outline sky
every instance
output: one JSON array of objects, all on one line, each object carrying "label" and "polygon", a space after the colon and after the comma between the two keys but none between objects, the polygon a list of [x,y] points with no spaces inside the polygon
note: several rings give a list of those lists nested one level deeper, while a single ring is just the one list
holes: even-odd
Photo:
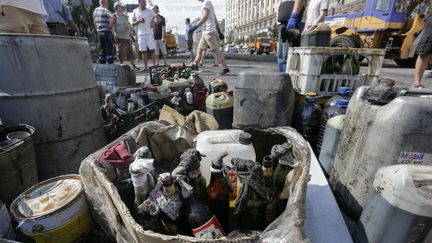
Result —
[{"label": "sky", "polygon": [[[179,34],[184,34],[185,30],[185,19],[190,18],[191,20],[201,17],[201,3],[197,0],[152,0],[153,4],[157,4],[159,6],[160,14],[165,17],[166,20],[167,30],[173,28],[173,32],[175,33],[178,31]],[[225,19],[225,0],[212,0],[218,20]]]}]

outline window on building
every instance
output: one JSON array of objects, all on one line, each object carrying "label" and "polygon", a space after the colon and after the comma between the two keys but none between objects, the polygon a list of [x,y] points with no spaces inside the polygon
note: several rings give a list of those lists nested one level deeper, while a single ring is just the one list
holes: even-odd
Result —
[{"label": "window on building", "polygon": [[376,11],[387,12],[388,12],[390,7],[391,1],[392,0],[377,0],[377,2],[375,8]]}]

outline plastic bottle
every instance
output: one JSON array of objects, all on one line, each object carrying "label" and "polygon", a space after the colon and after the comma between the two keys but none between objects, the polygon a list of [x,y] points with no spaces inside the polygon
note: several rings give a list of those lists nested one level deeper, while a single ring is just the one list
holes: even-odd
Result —
[{"label": "plastic bottle", "polygon": [[228,220],[229,199],[230,193],[230,182],[225,171],[224,172],[223,157],[228,156],[228,152],[223,152],[217,159],[213,160],[211,168],[211,178],[209,186],[207,188],[207,201],[208,205],[211,210],[216,216],[224,229],[225,232],[227,232]]},{"label": "plastic bottle", "polygon": [[186,208],[186,218],[189,226],[193,232],[194,236],[199,239],[217,239],[226,236],[218,220],[214,214],[210,212],[210,210],[192,195],[184,199],[187,205]]},{"label": "plastic bottle", "polygon": [[329,106],[335,106],[336,104],[336,100],[339,99],[345,99],[349,100],[351,98],[351,94],[350,89],[349,87],[340,87],[339,86],[337,95],[334,96],[327,100],[324,106],[324,108],[328,107]]},{"label": "plastic bottle", "polygon": [[295,122],[295,127],[300,134],[311,144],[312,148],[316,151],[316,147],[320,125],[322,110],[320,106],[315,103],[315,99],[312,97],[305,97],[304,102],[300,105],[295,118],[296,124]]},{"label": "plastic bottle", "polygon": [[346,112],[349,101],[350,100],[344,99],[336,99],[335,104],[334,106],[330,106],[326,107],[323,111],[323,114],[321,118],[320,127],[318,138],[316,146],[316,151],[318,154],[320,153],[326,127],[327,121],[331,118],[338,115],[344,115]]}]

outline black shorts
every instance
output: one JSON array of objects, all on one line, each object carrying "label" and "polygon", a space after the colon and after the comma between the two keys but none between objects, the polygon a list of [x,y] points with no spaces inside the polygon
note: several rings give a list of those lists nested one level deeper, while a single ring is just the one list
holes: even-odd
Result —
[{"label": "black shorts", "polygon": [[417,54],[421,55],[422,54],[432,54],[432,30],[423,30],[426,32],[421,34],[423,34],[423,35],[419,41],[417,48]]}]

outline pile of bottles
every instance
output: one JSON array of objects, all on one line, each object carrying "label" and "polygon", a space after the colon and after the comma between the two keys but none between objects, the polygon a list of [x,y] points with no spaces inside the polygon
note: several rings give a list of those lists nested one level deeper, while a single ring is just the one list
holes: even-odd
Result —
[{"label": "pile of bottles", "polygon": [[322,106],[316,102],[322,96],[317,96],[316,93],[309,93],[297,107],[295,111],[293,122],[293,126],[310,144],[314,152],[318,155],[322,146],[323,138],[327,121],[332,117],[339,115],[345,114],[350,99],[352,94],[348,87],[339,87],[337,94],[326,101]]},{"label": "pile of bottles", "polygon": [[321,74],[330,74],[351,75],[358,75],[360,71],[360,64],[361,60],[365,57],[360,56],[356,54],[346,54],[344,55],[333,55],[328,58],[322,65],[321,72]]},{"label": "pile of bottles", "polygon": [[[180,163],[170,172],[157,173],[150,149],[144,146],[137,149],[133,156],[133,161],[129,166],[130,179],[134,188],[133,211],[137,217],[136,222],[151,222],[151,230],[164,234],[171,235],[179,234],[193,236],[200,239],[216,239],[226,236],[237,235],[241,232],[254,230],[261,231],[272,222],[285,210],[287,199],[282,196],[290,188],[285,186],[285,181],[289,172],[298,165],[298,161],[293,154],[292,145],[287,143],[272,146],[271,153],[259,162],[240,158],[232,158],[229,166],[222,160],[229,155],[230,151],[225,151],[211,158],[210,179],[208,184],[202,173],[201,161],[203,156],[197,149],[188,149],[180,157]],[[126,181],[123,175],[121,180]],[[150,229],[143,225],[144,229]]]}]

